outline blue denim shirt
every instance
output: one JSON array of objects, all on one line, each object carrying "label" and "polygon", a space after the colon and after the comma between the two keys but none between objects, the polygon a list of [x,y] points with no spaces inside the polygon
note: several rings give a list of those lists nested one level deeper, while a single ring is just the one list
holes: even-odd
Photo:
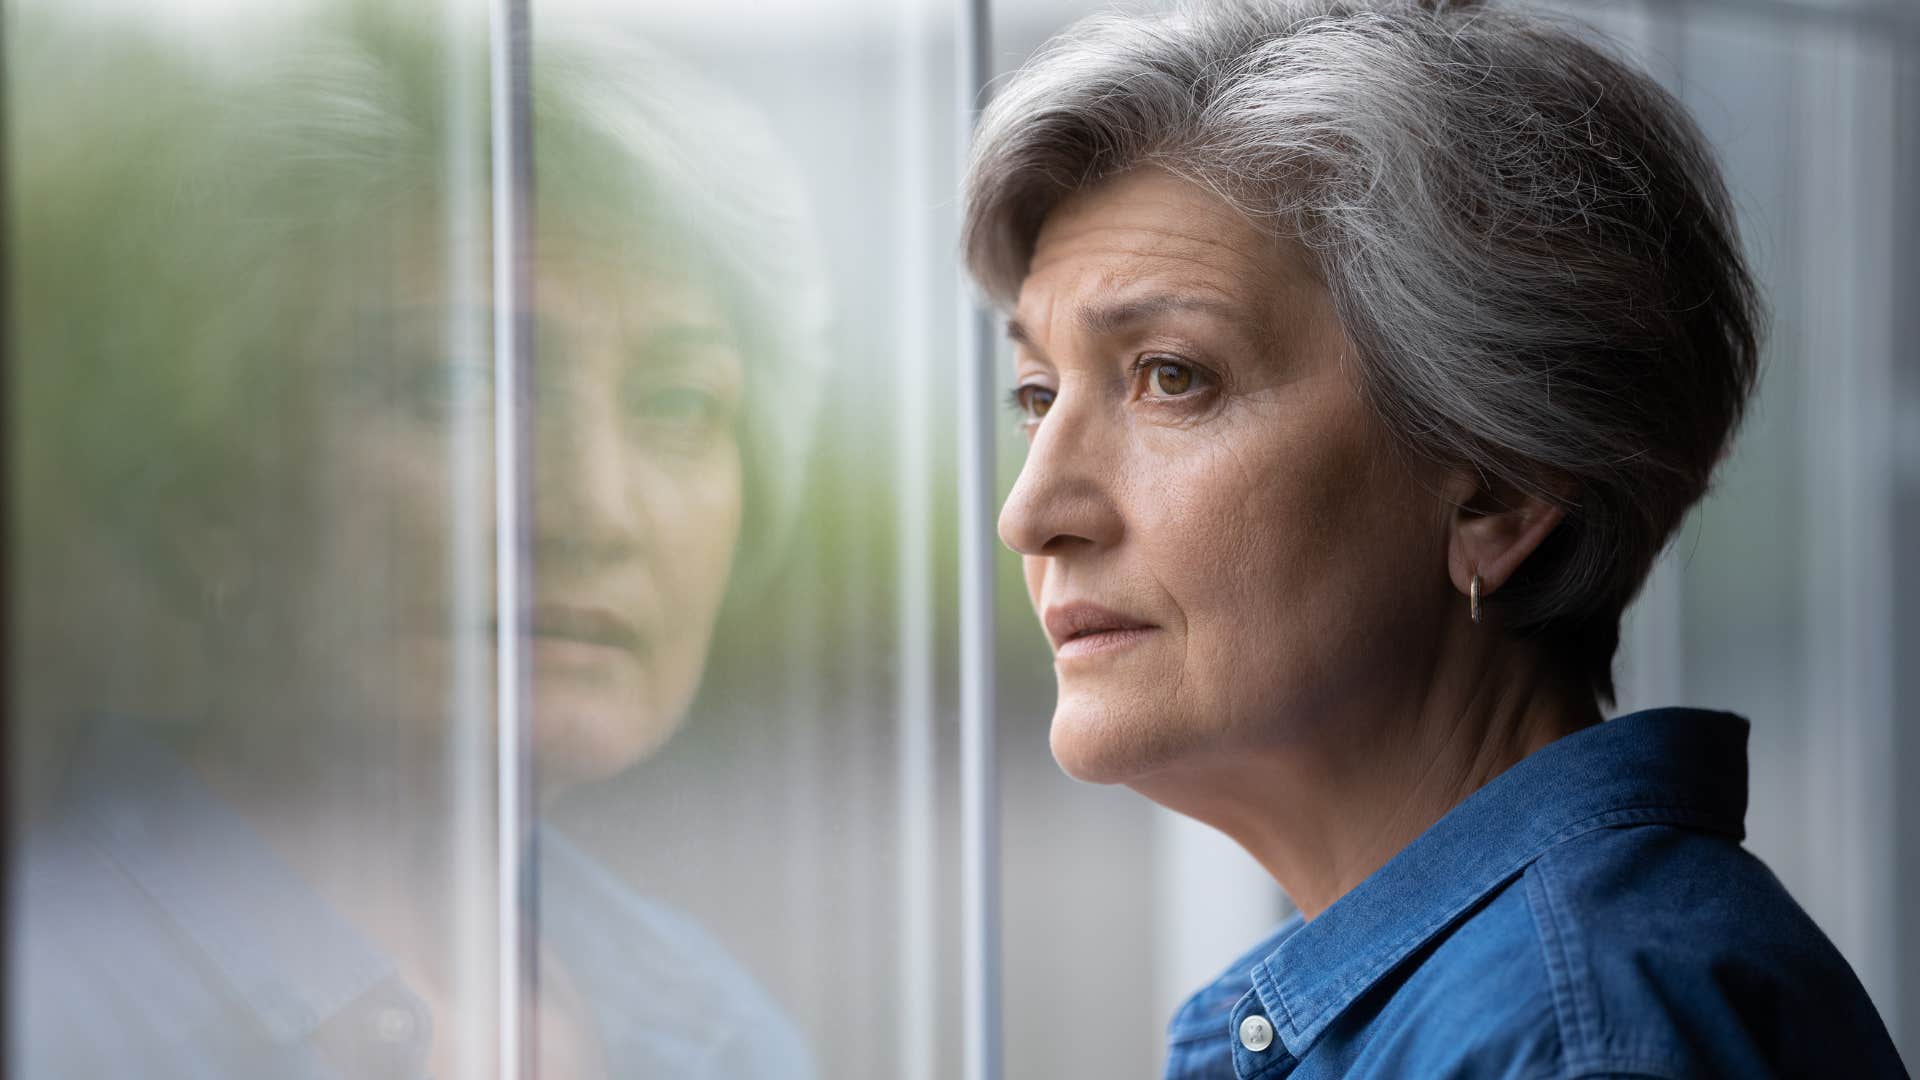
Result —
[{"label": "blue denim shirt", "polygon": [[1294,917],[1186,1003],[1171,1022],[1167,1080],[1307,1080],[1325,1077],[1511,1078],[1840,1076],[1862,1078],[1906,1076],[1885,1028],[1849,966],[1765,866],[1740,846],[1746,802],[1745,720],[1730,714],[1675,708],[1629,714],[1562,738],[1526,758],[1479,790],[1310,923]]}]

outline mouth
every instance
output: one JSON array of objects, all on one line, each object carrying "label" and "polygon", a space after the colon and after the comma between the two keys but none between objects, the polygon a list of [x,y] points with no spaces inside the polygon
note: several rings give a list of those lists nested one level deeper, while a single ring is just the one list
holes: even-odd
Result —
[{"label": "mouth", "polygon": [[590,646],[622,651],[637,657],[644,655],[644,639],[633,622],[606,608],[558,603],[543,603],[535,606],[530,613],[530,637],[533,644],[554,643]]},{"label": "mouth", "polygon": [[1154,624],[1123,614],[1093,603],[1081,601],[1047,608],[1043,616],[1043,621],[1058,660],[1109,652],[1125,648],[1148,636],[1159,628]]}]

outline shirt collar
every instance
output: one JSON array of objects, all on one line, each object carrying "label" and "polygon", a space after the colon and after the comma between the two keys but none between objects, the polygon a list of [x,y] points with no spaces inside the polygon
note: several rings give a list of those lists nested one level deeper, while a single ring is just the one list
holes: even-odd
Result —
[{"label": "shirt collar", "polygon": [[85,817],[103,851],[204,956],[237,1002],[251,1013],[271,1039],[285,1043],[304,1038],[355,999],[396,973],[392,961],[354,930],[301,879],[233,809],[220,802],[183,763],[155,740],[130,730],[132,724],[102,724],[76,762],[62,801]]},{"label": "shirt collar", "polygon": [[1254,991],[1290,1055],[1298,1060],[1351,1004],[1415,952],[1551,847],[1592,830],[1625,824],[1673,824],[1742,838],[1747,795],[1745,750],[1748,722],[1734,714],[1670,707],[1625,715],[1561,738],[1526,757],[1467,798],[1358,886],[1284,939],[1251,973]]}]

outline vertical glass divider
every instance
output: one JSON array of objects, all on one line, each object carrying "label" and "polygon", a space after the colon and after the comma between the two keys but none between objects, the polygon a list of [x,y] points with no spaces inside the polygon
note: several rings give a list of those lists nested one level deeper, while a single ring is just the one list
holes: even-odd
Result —
[{"label": "vertical glass divider", "polygon": [[504,1080],[534,1076],[537,1049],[534,1038],[536,907],[530,724],[528,720],[530,666],[527,651],[531,589],[530,492],[532,325],[532,173],[529,16],[527,0],[492,0],[490,49],[495,425],[497,759],[498,1075]]},{"label": "vertical glass divider", "polygon": [[[960,395],[959,452],[960,719],[961,723],[964,1020],[966,1080],[999,1080],[1002,1070],[1000,972],[1000,851],[995,719],[994,545],[995,437],[993,408],[994,350],[989,314],[962,286],[960,331],[962,386]],[[984,97],[989,70],[989,0],[964,0],[957,37],[963,138],[969,141]]]},{"label": "vertical glass divider", "polygon": [[0,837],[6,841],[0,845],[0,1077],[7,1073],[15,1044],[15,1033],[11,1030],[15,989],[13,959],[14,940],[15,838],[13,775],[18,728],[25,728],[30,721],[15,718],[12,629],[17,600],[12,591],[15,553],[12,546],[15,489],[13,468],[15,374],[12,363],[11,239],[8,226],[11,218],[10,155],[8,112],[13,106],[11,78],[9,71],[8,4],[0,0]]},{"label": "vertical glass divider", "polygon": [[[459,409],[446,432],[453,514],[448,535],[453,629],[449,697],[451,726],[447,761],[453,892],[449,914],[458,1002],[449,1036],[454,1048],[448,1072],[457,1078],[490,1076],[498,1050],[495,1018],[497,965],[495,892],[496,801],[493,667],[495,644],[480,634],[493,623],[492,415]],[[443,187],[447,194],[442,213],[450,303],[444,334],[453,356],[478,358],[489,354],[490,319],[488,255],[491,231],[488,198],[490,99],[486,23],[477,16],[485,9],[466,0],[442,0],[442,15],[450,37]]]},{"label": "vertical glass divider", "polygon": [[896,1069],[900,1080],[935,1080],[938,1058],[938,952],[935,927],[938,786],[934,695],[931,457],[934,364],[926,334],[930,321],[930,258],[943,249],[932,241],[927,202],[933,149],[926,120],[945,97],[929,84],[926,61],[933,0],[907,0],[898,7],[896,129],[899,146],[896,177],[898,251],[904,252],[904,299],[896,325],[899,356],[922,358],[912,366],[896,365],[898,455],[895,476],[898,497],[899,603],[896,613],[899,648],[896,709],[898,731],[899,909],[900,928],[896,970],[902,1013],[896,1037]]}]

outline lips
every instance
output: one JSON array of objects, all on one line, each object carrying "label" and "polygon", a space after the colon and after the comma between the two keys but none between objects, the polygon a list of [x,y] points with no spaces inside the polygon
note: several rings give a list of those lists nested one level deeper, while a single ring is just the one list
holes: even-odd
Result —
[{"label": "lips", "polygon": [[639,655],[643,652],[643,639],[634,623],[608,609],[590,606],[555,603],[543,603],[535,606],[531,613],[531,630],[533,638],[582,643],[617,648]]},{"label": "lips", "polygon": [[1043,623],[1056,653],[1073,642],[1095,637],[1108,642],[1139,636],[1137,632],[1157,629],[1155,624],[1128,616],[1087,600],[1048,607],[1043,615]]}]

